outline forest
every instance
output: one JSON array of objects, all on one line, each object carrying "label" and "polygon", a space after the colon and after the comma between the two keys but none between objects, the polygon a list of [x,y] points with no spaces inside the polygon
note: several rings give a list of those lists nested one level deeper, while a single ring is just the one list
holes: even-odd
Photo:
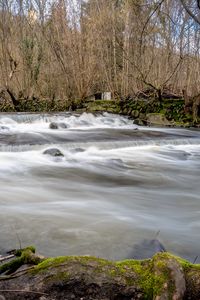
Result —
[{"label": "forest", "polygon": [[125,100],[139,93],[144,93],[150,89],[159,98],[165,90],[176,95],[182,95],[183,90],[188,97],[197,97],[200,92],[200,29],[200,18],[199,1],[189,0],[97,0],[55,0],[2,0],[0,4],[0,77],[1,97],[6,90],[10,94],[13,100],[21,98],[26,99],[44,98],[56,100],[61,99],[84,99],[93,94],[104,91],[112,91],[113,98]]}]

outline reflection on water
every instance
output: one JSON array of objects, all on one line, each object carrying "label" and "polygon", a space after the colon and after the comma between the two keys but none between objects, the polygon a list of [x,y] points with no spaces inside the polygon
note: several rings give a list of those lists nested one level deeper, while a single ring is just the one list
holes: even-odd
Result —
[{"label": "reflection on water", "polygon": [[[127,118],[105,114],[96,116],[89,114],[78,115],[62,114],[58,115],[16,114],[0,115],[0,220],[1,224],[0,243],[0,249],[8,249],[18,247],[18,235],[24,246],[30,244],[35,244],[39,251],[48,255],[90,254],[111,259],[121,259],[133,256],[138,243],[145,239],[154,239],[156,231],[160,230],[159,237],[166,249],[191,260],[199,254],[200,244],[199,240],[200,220],[200,186],[198,181],[200,173],[200,137],[199,132],[179,129],[162,129],[138,128]],[[44,150],[52,147],[60,149],[65,157],[54,157],[43,154]],[[50,122],[62,122],[68,125],[67,128],[49,129]]]}]

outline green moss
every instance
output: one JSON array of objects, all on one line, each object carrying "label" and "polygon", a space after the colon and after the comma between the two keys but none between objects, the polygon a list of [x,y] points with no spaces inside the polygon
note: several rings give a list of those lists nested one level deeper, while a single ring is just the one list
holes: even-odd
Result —
[{"label": "green moss", "polygon": [[[190,114],[185,115],[184,108],[184,102],[182,98],[176,100],[172,99],[165,99],[164,98],[162,102],[155,101],[155,99],[146,100],[140,99],[142,100],[131,100],[124,103],[122,101],[121,105],[122,109],[122,112],[135,118],[139,117],[134,115],[134,111],[138,111],[142,116],[143,114],[143,119],[145,119],[144,115],[145,116],[148,114],[157,113],[155,114],[161,113],[169,121],[173,121],[174,125],[179,126],[181,125],[176,125],[176,122],[180,122],[182,126],[186,127],[190,127],[191,125],[192,119],[192,115]],[[140,115],[139,118],[141,118]],[[184,124],[187,123],[186,125]]]},{"label": "green moss", "polygon": [[23,261],[21,257],[19,257],[9,262],[5,263],[4,264],[0,266],[0,272],[1,274],[5,272],[7,272],[7,274],[11,274],[11,273],[16,271],[19,267],[23,265]]},{"label": "green moss", "polygon": [[[174,294],[175,284],[171,277],[172,275],[167,264],[169,260],[173,259],[177,261],[183,268],[185,270],[194,266],[192,264],[185,260],[168,253],[160,253],[156,255],[151,259],[139,261],[135,260],[127,260],[120,262],[116,263],[120,268],[122,270],[126,272],[129,270],[133,271],[138,275],[136,281],[137,285],[143,290],[144,294],[144,298],[149,300],[156,299],[156,297],[161,295],[163,291],[167,288],[168,299],[172,299]],[[127,284],[131,285],[134,283],[134,279],[129,278]]]},{"label": "green moss", "polygon": [[119,113],[120,111],[120,109],[119,102],[114,100],[96,100],[94,101],[88,102],[84,104],[84,107],[87,112],[102,112]]},{"label": "green moss", "polygon": [[23,252],[30,251],[33,253],[37,252],[36,251],[36,248],[34,246],[30,246],[28,247],[27,247],[23,249],[19,249],[15,251],[15,256],[19,256],[18,257],[22,255],[23,254],[25,253]]},{"label": "green moss", "polygon": [[8,272],[8,274],[10,274],[14,272],[21,266],[24,264],[30,264],[28,263],[35,264],[36,264],[40,262],[42,260],[38,257],[33,255],[35,252],[35,247],[31,246],[30,246],[23,249],[16,250],[14,253],[16,257],[15,259],[10,261],[10,262],[5,263],[0,266],[0,273]]},{"label": "green moss", "polygon": [[[47,259],[41,263],[37,265],[33,270],[29,271],[33,274],[37,274],[41,272],[46,272],[49,268],[53,268],[65,265],[69,266],[77,263],[77,265],[87,268],[91,266],[93,267],[94,274],[102,272],[113,279],[117,278],[121,278],[122,281],[125,280],[125,283],[130,286],[135,284],[144,291],[145,299],[154,299],[154,297],[161,294],[163,287],[165,283],[170,281],[170,275],[165,261],[169,258],[178,258],[166,253],[159,256],[155,256],[153,259],[138,261],[140,260],[127,260],[119,262],[113,263],[106,260],[93,257],[89,257],[85,256],[81,257],[77,256],[72,256],[52,258]],[[154,269],[156,268],[160,270],[159,274],[155,274]],[[174,288],[172,283],[171,285],[172,294]],[[186,264],[186,261],[183,260],[181,264]]]},{"label": "green moss", "polygon": [[63,256],[59,257],[46,259],[42,262],[36,266],[32,272],[36,273],[45,271],[47,269],[59,266],[63,264],[72,263],[79,263],[86,266],[90,263],[96,263],[97,268],[98,267],[100,266],[101,267],[109,265],[112,265],[112,263],[106,260],[97,258],[96,257],[82,256]]},{"label": "green moss", "polygon": [[34,269],[34,273],[37,273],[41,271],[44,271],[49,268],[58,266],[68,261],[69,261],[68,257],[55,257],[57,258],[52,258],[46,259],[41,263],[37,265]]},{"label": "green moss", "polygon": [[[153,268],[152,261],[150,260],[136,261],[138,260],[126,260],[124,261],[116,263],[119,268],[125,272],[129,270],[133,271],[138,275],[136,281],[137,285],[143,289],[145,299],[149,299],[147,300],[153,299],[154,289],[155,288],[154,281],[154,275],[152,270]],[[128,280],[127,284],[132,285],[135,281],[136,280],[130,278],[128,278]]]},{"label": "green moss", "polygon": [[174,281],[171,280],[171,273],[167,265],[167,261],[165,256],[163,261],[161,256],[160,258],[160,254],[159,252],[159,257],[155,256],[153,259],[154,263],[154,269],[158,271],[156,272],[158,273],[154,274],[154,294],[155,296],[160,295],[164,288],[165,288],[165,284],[167,284],[168,299],[173,299],[174,289],[175,291],[175,285]]},{"label": "green moss", "polygon": [[[102,278],[107,281],[119,283],[126,286],[134,286],[142,291],[143,299],[152,300],[166,292],[169,300],[173,298],[175,287],[175,283],[168,263],[176,260],[183,269],[186,274],[200,273],[200,265],[195,265],[181,258],[169,253],[157,253],[152,259],[142,260],[135,260],[133,259],[116,262],[112,262],[107,260],[88,256],[64,256],[46,259],[38,264],[32,269],[27,272],[31,275],[44,275],[45,281],[50,282],[65,282],[74,278],[74,276],[86,276],[92,280],[95,278]],[[29,263],[30,254],[34,254],[36,248],[32,247],[28,247],[17,252],[18,256],[15,260],[1,266],[0,270],[4,272],[11,269],[16,269],[25,263]]]},{"label": "green moss", "polygon": [[104,106],[105,104],[106,106],[109,105],[117,105],[115,104],[119,102],[118,101],[112,100],[95,100],[92,102],[89,103],[91,104]]},{"label": "green moss", "polygon": [[200,265],[196,264],[193,264],[186,260],[182,258],[180,258],[180,257],[167,252],[163,252],[163,253],[156,254],[154,257],[154,259],[158,257],[160,259],[160,263],[163,263],[162,259],[168,260],[170,259],[174,259],[184,268],[193,267],[191,268],[196,268],[200,269]]},{"label": "green moss", "polygon": [[200,264],[194,264],[178,256],[170,254],[171,253],[165,253],[161,254],[158,255],[160,255],[164,257],[164,258],[168,258],[168,259],[172,258],[178,261],[179,265],[180,264],[184,271],[193,270],[199,270],[200,272]]}]

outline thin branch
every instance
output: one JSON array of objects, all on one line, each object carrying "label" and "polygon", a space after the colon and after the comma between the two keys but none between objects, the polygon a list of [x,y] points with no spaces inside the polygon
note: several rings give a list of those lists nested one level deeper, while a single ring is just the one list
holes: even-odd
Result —
[{"label": "thin branch", "polygon": [[199,256],[196,256],[193,262],[193,264],[195,264]]},{"label": "thin branch", "polygon": [[157,5],[151,14],[150,14],[145,23],[142,30],[140,40],[140,51],[141,53],[142,46],[143,36],[146,28],[148,24],[153,16],[161,6],[164,1],[165,0],[161,0]]},{"label": "thin branch", "polygon": [[3,262],[4,261],[12,258],[16,256],[13,255],[10,255],[0,258],[0,262]]},{"label": "thin branch", "polygon": [[163,84],[162,82],[162,86],[165,86],[170,80],[174,75],[178,69],[183,59],[183,58],[181,55],[180,58],[177,64],[174,69],[170,75],[166,80]]},{"label": "thin branch", "polygon": [[[185,2],[185,0],[180,0],[183,6],[186,11],[193,19],[196,23],[200,25],[200,19],[190,10]],[[197,5],[200,10],[200,0],[197,0]]]}]

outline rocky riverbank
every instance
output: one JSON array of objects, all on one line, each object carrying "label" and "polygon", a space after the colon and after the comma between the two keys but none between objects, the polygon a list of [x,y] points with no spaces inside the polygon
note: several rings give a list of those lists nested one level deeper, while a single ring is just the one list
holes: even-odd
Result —
[{"label": "rocky riverbank", "polygon": [[193,119],[192,112],[185,113],[184,106],[184,99],[164,99],[161,103],[153,99],[149,100],[139,99],[134,101],[133,100],[123,101],[103,101],[101,100],[92,102],[88,102],[84,104],[83,110],[90,112],[99,112],[106,111],[111,113],[122,114],[126,115],[134,119],[136,124],[146,126],[158,126],[181,127],[189,127],[198,126],[200,123],[200,119],[194,121]]},{"label": "rocky riverbank", "polygon": [[200,298],[200,265],[192,264],[180,258],[168,253],[158,253],[150,259],[142,260],[135,260],[131,259],[117,262],[113,262],[94,257],[86,256],[71,256],[51,258],[46,259],[36,254],[34,247],[29,247],[22,250],[17,250],[13,255],[15,258],[8,262],[3,262],[0,266],[0,299],[19,300],[27,299],[54,300],[58,299],[95,300],[104,300],[115,299],[121,300],[148,299],[165,300],[169,299],[178,300],[187,300],[191,299],[195,300]]}]

